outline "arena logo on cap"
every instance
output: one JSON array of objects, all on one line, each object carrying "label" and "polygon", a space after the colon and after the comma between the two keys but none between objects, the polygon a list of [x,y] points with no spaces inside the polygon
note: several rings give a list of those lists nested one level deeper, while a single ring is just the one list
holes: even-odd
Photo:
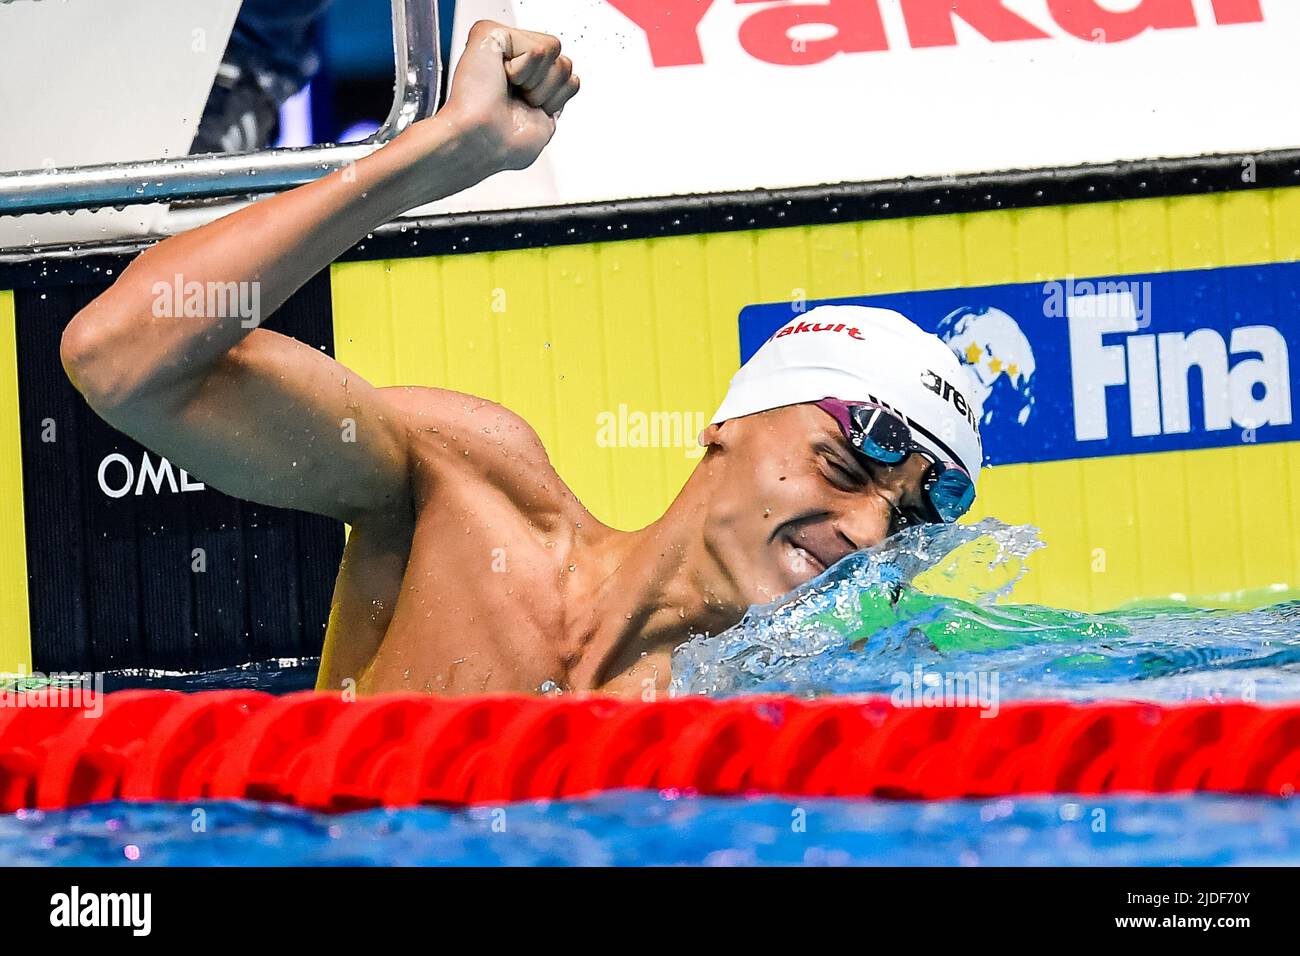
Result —
[{"label": "arena logo on cap", "polygon": [[945,401],[950,403],[978,434],[978,425],[974,409],[959,389],[936,372],[932,370],[927,370],[921,374],[922,385]]}]

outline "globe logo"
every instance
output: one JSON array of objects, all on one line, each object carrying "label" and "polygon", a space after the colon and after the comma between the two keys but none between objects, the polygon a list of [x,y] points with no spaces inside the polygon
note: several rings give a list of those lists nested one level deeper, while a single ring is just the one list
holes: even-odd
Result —
[{"label": "globe logo", "polygon": [[935,333],[950,346],[971,375],[972,389],[975,398],[982,406],[981,426],[1015,423],[1022,426],[1028,421],[1035,404],[1035,359],[1030,345],[1016,321],[1007,313],[992,307],[969,307],[955,310],[940,321]]}]

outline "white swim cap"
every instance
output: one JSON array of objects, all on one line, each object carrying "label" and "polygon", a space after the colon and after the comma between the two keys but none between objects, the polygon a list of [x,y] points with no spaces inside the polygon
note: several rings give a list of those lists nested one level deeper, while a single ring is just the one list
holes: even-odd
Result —
[{"label": "white swim cap", "polygon": [[821,305],[795,317],[770,337],[733,376],[728,392],[711,422],[719,422],[785,406],[834,398],[846,401],[875,401],[903,415],[912,427],[914,439],[940,460],[955,462],[977,480],[984,456],[977,426],[983,410],[972,402],[969,375],[949,346],[893,310],[854,305]]}]

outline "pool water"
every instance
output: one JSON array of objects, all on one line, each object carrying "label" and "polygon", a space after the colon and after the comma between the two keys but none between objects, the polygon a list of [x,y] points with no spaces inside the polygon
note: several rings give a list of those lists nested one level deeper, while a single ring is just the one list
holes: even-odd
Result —
[{"label": "pool water", "polygon": [[[1300,864],[1300,800],[1213,795],[1072,797],[1062,796],[922,803],[858,799],[720,798],[628,791],[581,799],[453,810],[429,807],[323,816],[292,808],[242,802],[105,804],[58,812],[28,811],[0,819],[0,862],[27,864],[577,864],[1213,865],[1222,864]],[[875,550],[853,554],[779,602],[751,609],[742,622],[722,634],[694,638],[674,654],[673,693],[721,696],[774,691],[807,697],[864,691],[891,694],[955,673],[977,674],[992,704],[1009,699],[1300,700],[1300,600],[1234,609],[1191,607],[1177,601],[1150,602],[1099,615],[1005,601],[1039,543],[1035,529],[985,520],[975,525],[910,529]],[[107,675],[106,689],[254,687],[280,693],[312,687],[317,660],[270,660],[198,675],[128,671]]]},{"label": "pool water", "polygon": [[334,816],[247,802],[184,804],[114,802],[56,812],[26,811],[0,819],[0,859],[20,865],[783,865],[1300,865],[1300,801],[1203,795],[1168,797],[1049,797],[920,803],[871,800],[684,797],[653,792],[620,791],[584,799],[453,810],[430,808],[367,811]]},{"label": "pool water", "polygon": [[1034,529],[987,520],[968,526],[934,526],[906,531],[876,550],[854,553],[779,602],[752,609],[738,625],[718,635],[698,638],[680,647],[673,660],[674,692],[726,696],[745,693],[786,693],[804,696],[868,692],[893,694],[911,687],[918,673],[922,684],[953,674],[976,674],[998,699],[1098,699],[1300,701],[1300,600],[1241,610],[1189,607],[1170,599],[1097,614],[1000,601],[1025,571],[1024,559],[1041,545]]}]

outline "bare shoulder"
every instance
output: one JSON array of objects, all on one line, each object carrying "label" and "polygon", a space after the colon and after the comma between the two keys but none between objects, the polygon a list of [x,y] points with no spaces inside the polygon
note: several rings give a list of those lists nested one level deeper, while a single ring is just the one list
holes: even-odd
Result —
[{"label": "bare shoulder", "polygon": [[402,417],[410,438],[415,478],[424,478],[434,486],[447,480],[481,482],[505,495],[521,510],[533,517],[570,518],[583,508],[555,470],[539,435],[521,416],[500,404],[452,390],[420,386],[398,386],[381,389],[390,406]]},{"label": "bare shoulder", "polygon": [[508,445],[512,450],[526,451],[545,456],[546,452],[538,435],[521,416],[502,405],[479,397],[448,389],[423,386],[393,386],[381,389],[386,401],[401,414],[412,433],[427,436],[437,436],[439,442],[478,442],[484,440],[492,444]]}]

